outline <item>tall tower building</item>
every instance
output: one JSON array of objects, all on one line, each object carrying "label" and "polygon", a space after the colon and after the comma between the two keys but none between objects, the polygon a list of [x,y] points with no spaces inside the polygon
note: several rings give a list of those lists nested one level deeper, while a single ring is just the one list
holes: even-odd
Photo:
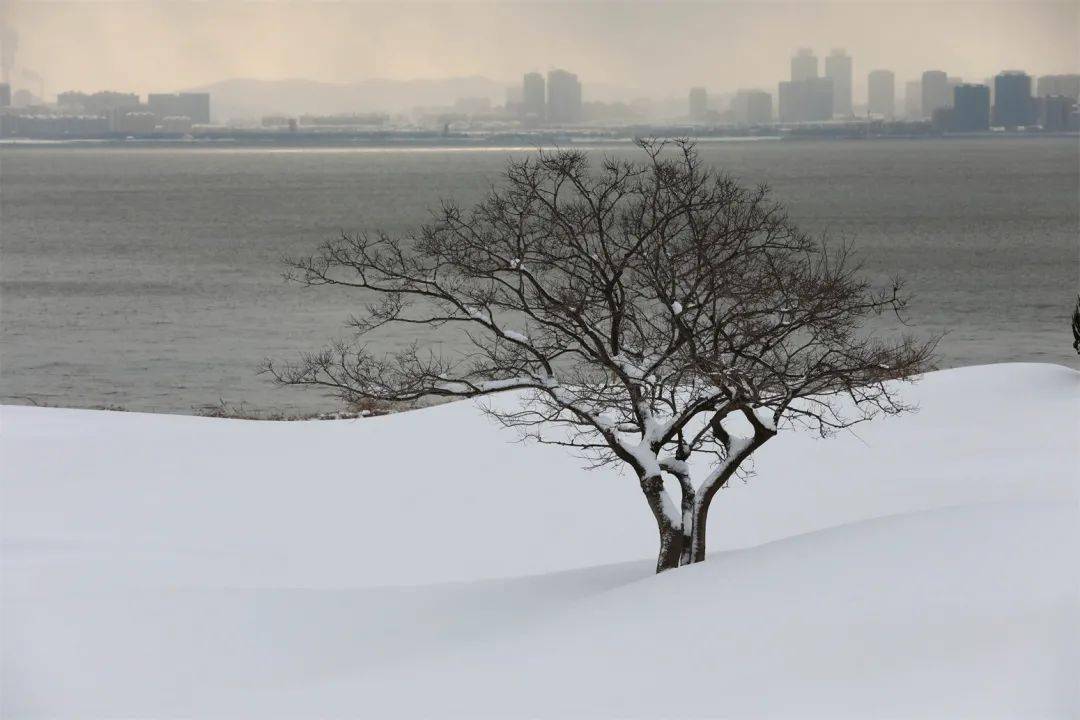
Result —
[{"label": "tall tower building", "polygon": [[690,90],[688,99],[689,105],[689,116],[691,120],[698,121],[705,119],[708,109],[708,99],[706,89],[702,87],[695,87]]},{"label": "tall tower building", "polygon": [[951,104],[949,96],[948,77],[944,71],[931,70],[923,73],[921,83],[921,114],[923,118],[929,118],[933,116],[933,111],[939,108],[948,108]]},{"label": "tall tower building", "polygon": [[979,84],[968,84],[960,83],[954,89],[954,95],[952,125],[952,129],[967,132],[988,130],[990,125],[990,92],[988,86]]},{"label": "tall tower building", "polygon": [[530,72],[523,75],[521,107],[522,119],[527,122],[536,123],[544,122],[546,115],[546,83],[543,75],[537,72]]},{"label": "tall tower building", "polygon": [[[791,59],[791,81],[781,82],[778,88],[778,104],[779,118],[781,122],[794,122],[821,121],[831,119],[833,99],[832,91],[833,83],[831,78],[818,78],[818,59],[809,48],[800,48]],[[828,90],[827,113],[822,117],[824,94]]]},{"label": "tall tower building", "polygon": [[881,116],[887,119],[893,118],[895,114],[895,77],[893,72],[888,70],[874,70],[868,74],[868,111],[872,114]]},{"label": "tall tower building", "polygon": [[825,75],[833,81],[833,104],[832,111],[834,115],[845,117],[852,115],[852,58],[842,49],[834,49],[825,60]]},{"label": "tall tower building", "polygon": [[561,69],[549,71],[547,78],[547,117],[550,122],[560,124],[579,122],[582,118],[582,89],[577,75]]},{"label": "tall tower building", "polygon": [[817,58],[809,48],[800,48],[791,60],[791,82],[798,82],[817,78],[818,74],[818,62]]},{"label": "tall tower building", "polygon": [[994,78],[994,103],[993,112],[995,125],[1012,128],[1034,124],[1034,105],[1031,93],[1031,77],[1022,71],[1004,71]]}]

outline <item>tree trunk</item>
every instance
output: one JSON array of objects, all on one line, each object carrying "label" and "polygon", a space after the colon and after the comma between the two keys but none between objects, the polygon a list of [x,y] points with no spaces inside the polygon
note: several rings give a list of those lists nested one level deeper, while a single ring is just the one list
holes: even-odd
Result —
[{"label": "tree trunk", "polygon": [[712,496],[710,495],[701,499],[695,506],[693,514],[690,545],[688,550],[689,560],[688,564],[700,562],[705,559],[706,547],[706,536],[708,509],[711,503]]},{"label": "tree trunk", "polygon": [[681,529],[674,524],[665,509],[663,479],[659,476],[651,476],[640,479],[641,486],[658,526],[660,544],[656,568],[657,573],[679,567],[683,551],[683,546]]},{"label": "tree trunk", "polygon": [[693,537],[695,525],[695,517],[696,499],[688,480],[682,486],[682,526],[680,530],[681,540],[681,552],[679,562],[680,566],[691,564],[693,560]]},{"label": "tree trunk", "polygon": [[671,529],[667,531],[661,530],[660,537],[660,546],[656,568],[657,573],[676,568],[680,566],[683,553],[683,539],[679,530]]}]

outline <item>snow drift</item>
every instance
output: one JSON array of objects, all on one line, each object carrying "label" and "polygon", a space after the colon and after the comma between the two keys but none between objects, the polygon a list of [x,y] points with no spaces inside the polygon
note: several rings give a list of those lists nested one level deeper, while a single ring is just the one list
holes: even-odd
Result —
[{"label": "snow drift", "polygon": [[883,419],[826,441],[788,432],[758,453],[756,477],[723,490],[712,507],[709,561],[654,577],[655,527],[633,477],[587,472],[558,448],[519,445],[466,402],[360,421],[277,423],[17,407],[2,410],[2,716],[7,717],[390,717],[963,717],[1073,717],[1080,711],[1080,511],[1078,504],[1080,373],[1058,366],[1016,364],[935,372],[904,393],[921,407],[919,414]]}]

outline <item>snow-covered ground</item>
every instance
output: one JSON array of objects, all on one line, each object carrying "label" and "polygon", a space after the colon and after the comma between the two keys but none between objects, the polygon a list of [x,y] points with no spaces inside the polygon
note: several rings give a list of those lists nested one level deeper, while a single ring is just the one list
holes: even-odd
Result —
[{"label": "snow-covered ground", "polygon": [[892,718],[1077,717],[1080,708],[1080,373],[1060,366],[1012,364],[935,372],[904,392],[922,406],[918,414],[877,421],[827,441],[786,432],[758,452],[757,477],[721,491],[710,515],[710,560],[654,577],[655,525],[632,477],[585,471],[559,448],[521,445],[467,402],[363,420],[279,423],[4,406],[0,415],[3,556],[0,625],[3,718],[480,717],[763,717]]}]

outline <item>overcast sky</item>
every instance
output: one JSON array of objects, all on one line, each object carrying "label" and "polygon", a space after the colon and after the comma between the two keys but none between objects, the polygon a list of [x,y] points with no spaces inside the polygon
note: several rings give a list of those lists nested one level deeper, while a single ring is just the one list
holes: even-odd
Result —
[{"label": "overcast sky", "polygon": [[36,90],[35,73],[43,77],[47,97],[66,89],[172,91],[232,77],[297,78],[341,82],[373,78],[403,79],[482,75],[512,83],[525,71],[562,66],[581,75],[587,100],[589,81],[636,88],[656,97],[682,95],[690,85],[703,85],[717,92],[759,86],[775,92],[776,81],[787,78],[789,57],[798,46],[809,45],[822,57],[833,47],[845,47],[854,57],[857,100],[869,70],[881,67],[896,70],[898,85],[928,69],[941,69],[970,81],[980,81],[1003,69],[1020,68],[1035,74],[1076,71],[1080,65],[1080,1],[1067,2],[666,2],[336,2],[301,0],[292,2],[131,0],[97,1],[0,0],[6,30],[4,55],[14,56],[13,84]]}]

